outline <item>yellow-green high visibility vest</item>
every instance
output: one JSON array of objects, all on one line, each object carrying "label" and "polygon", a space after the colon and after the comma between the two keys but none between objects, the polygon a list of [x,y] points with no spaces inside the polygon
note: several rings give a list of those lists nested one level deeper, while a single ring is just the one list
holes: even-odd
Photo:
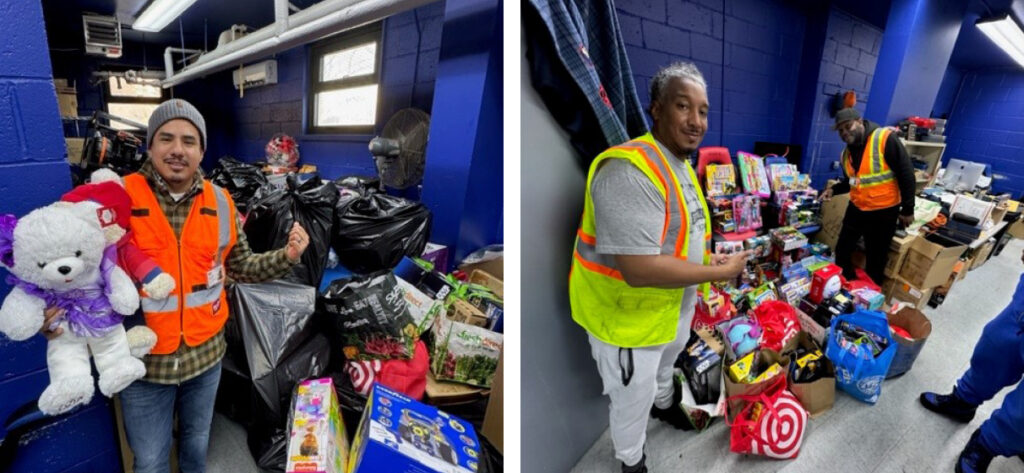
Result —
[{"label": "yellow-green high visibility vest", "polygon": [[[596,338],[614,346],[631,348],[664,344],[675,340],[685,288],[666,289],[628,286],[615,262],[614,256],[597,253],[593,202],[591,194],[591,185],[595,173],[606,159],[626,159],[642,171],[651,181],[665,199],[665,218],[661,241],[661,254],[669,254],[686,261],[690,240],[690,215],[679,179],[690,179],[697,194],[705,219],[703,264],[710,264],[710,219],[707,205],[692,167],[686,162],[687,176],[677,176],[665,155],[661,152],[652,135],[648,134],[604,151],[591,164],[587,179],[584,211],[578,231],[569,279],[569,294],[572,316],[574,320]],[[703,295],[708,291],[708,283],[698,286]]]}]

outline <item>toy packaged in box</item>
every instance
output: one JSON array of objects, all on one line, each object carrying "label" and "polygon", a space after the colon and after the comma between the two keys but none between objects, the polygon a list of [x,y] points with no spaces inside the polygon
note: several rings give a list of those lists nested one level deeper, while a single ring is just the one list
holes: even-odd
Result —
[{"label": "toy packaged in box", "polygon": [[762,227],[762,220],[760,210],[760,197],[749,195],[742,195],[733,198],[733,214],[737,232],[744,232],[756,229]]},{"label": "toy packaged in box", "polygon": [[740,252],[744,250],[744,246],[743,242],[739,241],[720,241],[715,243],[715,253],[718,254],[729,255]]},{"label": "toy packaged in box", "polygon": [[770,196],[771,190],[768,181],[766,170],[762,158],[756,155],[742,151],[737,152],[744,188],[747,193],[754,194],[766,198]]},{"label": "toy packaged in box", "polygon": [[479,467],[480,445],[474,429],[468,422],[416,401],[376,383],[369,397],[353,442],[352,457],[348,473],[422,473],[426,472],[451,473],[475,473]]},{"label": "toy packaged in box", "polygon": [[348,458],[349,447],[336,393],[331,378],[303,380],[295,389],[290,420],[290,437],[288,443],[286,473],[344,473]]},{"label": "toy packaged in box", "polygon": [[712,219],[715,230],[724,233],[734,232],[736,230],[732,200],[725,198],[714,198],[708,200],[709,204],[709,209],[712,215]]},{"label": "toy packaged in box", "polygon": [[770,255],[771,251],[771,241],[770,236],[765,235],[748,238],[744,241],[745,249],[753,251],[752,257],[757,258],[764,258]]},{"label": "toy packaged in box", "polygon": [[707,189],[707,194],[709,197],[735,194],[737,191],[734,166],[732,164],[722,165],[709,164],[706,169]]},{"label": "toy packaged in box", "polygon": [[772,241],[783,251],[789,251],[807,246],[808,240],[804,234],[792,227],[780,227],[770,231]]}]

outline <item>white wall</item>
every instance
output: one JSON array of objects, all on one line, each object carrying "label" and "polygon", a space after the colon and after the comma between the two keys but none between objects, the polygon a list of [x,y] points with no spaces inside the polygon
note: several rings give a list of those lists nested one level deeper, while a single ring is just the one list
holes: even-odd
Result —
[{"label": "white wall", "polygon": [[571,319],[567,291],[568,276],[574,238],[582,210],[585,173],[579,166],[566,134],[553,119],[531,85],[524,42],[522,49],[521,116],[522,348],[521,394],[522,471],[534,473],[568,472],[608,426],[608,401],[601,393],[601,384],[592,358],[585,331]]}]

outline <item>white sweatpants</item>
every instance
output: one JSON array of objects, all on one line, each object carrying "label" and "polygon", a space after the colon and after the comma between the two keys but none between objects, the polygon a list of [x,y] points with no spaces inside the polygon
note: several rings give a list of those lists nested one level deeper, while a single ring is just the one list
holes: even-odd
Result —
[{"label": "white sweatpants", "polygon": [[[603,383],[603,393],[610,397],[610,431],[617,459],[630,466],[637,464],[643,458],[647,424],[652,405],[665,409],[671,405],[673,394],[673,365],[688,339],[694,310],[691,306],[680,319],[675,340],[667,344],[640,348],[626,349],[608,344],[588,334],[593,356]],[[624,384],[624,375],[628,375],[630,349],[632,351],[633,373],[628,385]]]}]

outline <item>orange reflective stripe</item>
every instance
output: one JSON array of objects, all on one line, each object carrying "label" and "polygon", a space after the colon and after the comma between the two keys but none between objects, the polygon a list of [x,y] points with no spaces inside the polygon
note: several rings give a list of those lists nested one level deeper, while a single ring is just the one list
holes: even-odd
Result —
[{"label": "orange reflective stripe", "polygon": [[596,237],[591,235],[586,234],[582,229],[579,229],[577,235],[578,233],[579,238],[589,245],[596,246]]},{"label": "orange reflective stripe", "polygon": [[578,251],[574,251],[574,257],[582,266],[590,271],[614,278],[623,282],[624,279],[620,272],[606,266],[586,260],[580,255]]}]

